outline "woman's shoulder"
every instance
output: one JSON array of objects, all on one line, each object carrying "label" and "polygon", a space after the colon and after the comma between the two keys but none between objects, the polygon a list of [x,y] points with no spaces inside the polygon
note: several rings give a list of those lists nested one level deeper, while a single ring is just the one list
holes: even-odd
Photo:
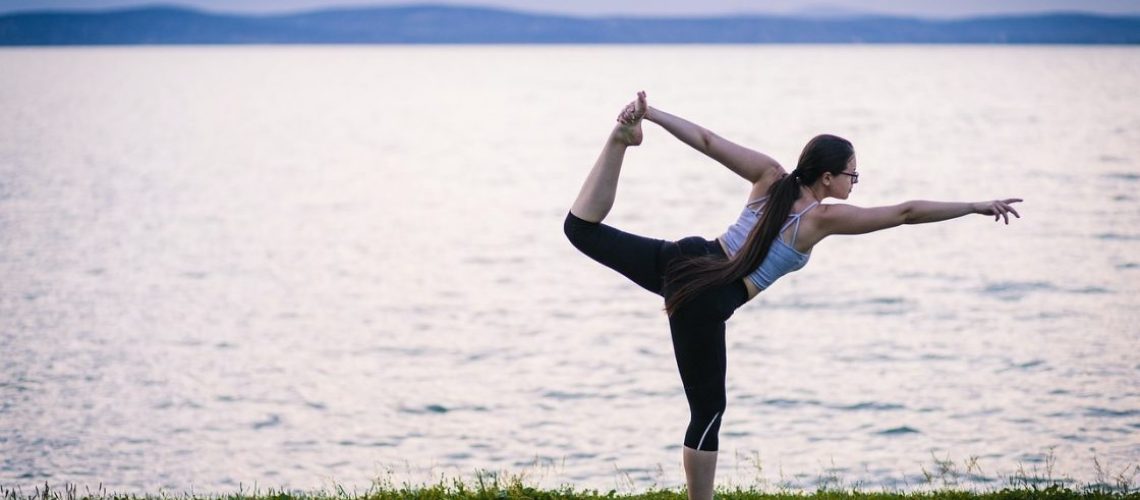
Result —
[{"label": "woman's shoulder", "polygon": [[824,236],[835,234],[845,234],[849,235],[862,234],[900,225],[905,223],[905,210],[906,204],[887,206],[861,207],[843,203],[825,204],[822,210],[816,210],[817,214],[811,218],[813,225],[819,227]]}]

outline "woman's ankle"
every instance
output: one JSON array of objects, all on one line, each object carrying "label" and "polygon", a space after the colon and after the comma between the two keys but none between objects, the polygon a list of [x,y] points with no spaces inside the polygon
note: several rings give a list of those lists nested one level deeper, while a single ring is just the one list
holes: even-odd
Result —
[{"label": "woman's ankle", "polygon": [[641,122],[639,121],[628,125],[619,124],[615,126],[610,135],[610,143],[624,147],[640,145],[643,139],[643,134],[641,128]]}]

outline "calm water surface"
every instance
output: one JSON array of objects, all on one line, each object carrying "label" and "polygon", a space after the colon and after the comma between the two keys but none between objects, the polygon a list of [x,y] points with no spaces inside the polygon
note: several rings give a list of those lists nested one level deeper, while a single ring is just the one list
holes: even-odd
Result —
[{"label": "calm water surface", "polygon": [[[721,484],[813,487],[823,482],[915,489],[940,462],[953,461],[965,486],[993,486],[1021,473],[1096,481],[1094,458],[1112,475],[1140,460],[1140,48],[1050,47],[233,47],[0,49],[0,485],[25,488],[69,482],[127,492],[229,492],[245,486],[366,489],[376,479],[419,482],[489,470],[522,473],[541,484],[631,490],[683,484],[680,445],[688,415],[659,300],[574,251],[561,234],[561,222],[619,109],[641,88],[658,105],[792,165],[807,138],[826,131],[854,141],[863,175],[849,202],[869,206],[913,199],[970,200],[1020,195],[1024,217],[1007,227],[979,217],[825,241],[809,263],[739,310],[729,324],[729,405],[722,429]],[[734,220],[750,186],[651,125],[643,146],[628,155],[616,206],[607,223],[654,237],[715,236]]]}]

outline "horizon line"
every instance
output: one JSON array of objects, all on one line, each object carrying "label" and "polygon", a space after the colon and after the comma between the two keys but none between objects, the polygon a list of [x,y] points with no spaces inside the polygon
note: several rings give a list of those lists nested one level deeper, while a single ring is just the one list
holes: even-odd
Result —
[{"label": "horizon line", "polygon": [[635,19],[644,20],[667,19],[721,19],[739,17],[771,17],[826,20],[848,20],[860,18],[888,18],[946,22],[985,19],[1041,17],[1072,15],[1108,18],[1140,18],[1140,12],[1133,14],[1100,12],[1084,10],[1068,9],[1034,12],[984,13],[943,16],[886,13],[842,8],[838,8],[835,14],[812,12],[773,12],[751,11],[725,12],[713,14],[577,14],[552,11],[545,11],[481,4],[451,4],[427,2],[413,2],[385,5],[359,5],[345,4],[269,12],[254,12],[235,10],[220,10],[174,2],[154,2],[130,6],[111,6],[92,8],[75,7],[63,8],[38,8],[0,12],[0,17],[49,14],[94,15],[158,9],[179,10],[214,15],[241,17],[272,17],[298,15],[335,11],[386,10],[416,8],[468,9],[494,11],[527,15],[581,19]]}]

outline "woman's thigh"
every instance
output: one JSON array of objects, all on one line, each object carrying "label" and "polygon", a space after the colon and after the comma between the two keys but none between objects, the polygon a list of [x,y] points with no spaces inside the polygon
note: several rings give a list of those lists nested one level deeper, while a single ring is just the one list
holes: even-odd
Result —
[{"label": "woman's thigh", "polygon": [[662,279],[663,269],[661,260],[667,248],[675,243],[664,240],[649,238],[622,231],[605,224],[586,221],[568,213],[564,223],[564,232],[573,245],[592,259],[618,272],[643,288],[658,295],[662,295]]}]

